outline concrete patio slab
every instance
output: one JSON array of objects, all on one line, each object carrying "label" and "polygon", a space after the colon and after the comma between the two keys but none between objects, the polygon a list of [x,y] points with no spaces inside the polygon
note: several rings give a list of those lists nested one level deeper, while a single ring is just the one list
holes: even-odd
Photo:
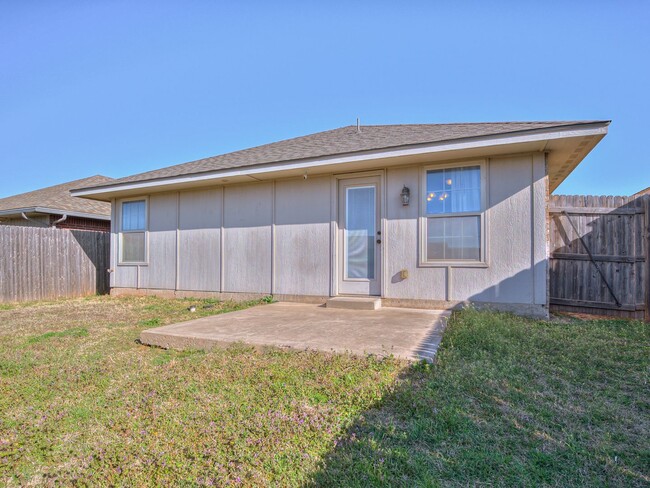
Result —
[{"label": "concrete patio slab", "polygon": [[240,342],[262,349],[269,347],[318,350],[332,352],[347,352],[355,354],[393,355],[407,360],[430,360],[434,357],[441,340],[443,331],[450,311],[395,308],[384,308],[377,310],[351,310],[327,308],[321,305],[290,303],[282,303],[262,305],[244,310],[202,318],[143,331],[140,336],[141,343],[167,348],[180,349],[226,347],[234,343]]}]

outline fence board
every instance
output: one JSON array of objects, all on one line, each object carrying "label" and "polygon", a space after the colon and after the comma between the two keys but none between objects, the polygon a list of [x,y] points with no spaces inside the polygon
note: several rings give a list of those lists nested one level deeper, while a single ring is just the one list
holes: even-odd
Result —
[{"label": "fence board", "polygon": [[106,293],[109,289],[108,269],[110,246],[110,233],[104,232],[0,225],[0,302],[28,301]]},{"label": "fence board", "polygon": [[643,196],[636,199],[629,197],[568,195],[555,195],[550,198],[549,219],[550,258],[549,271],[550,306],[552,310],[604,313],[610,315],[650,320],[650,196]]}]

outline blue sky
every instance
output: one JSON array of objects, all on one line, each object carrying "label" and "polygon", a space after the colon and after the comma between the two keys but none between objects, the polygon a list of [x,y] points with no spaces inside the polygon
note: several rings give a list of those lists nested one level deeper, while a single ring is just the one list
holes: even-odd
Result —
[{"label": "blue sky", "polygon": [[561,193],[630,194],[650,185],[650,158],[646,149],[650,108],[650,2],[575,1],[571,2],[243,2],[181,1],[173,2],[65,1],[0,1],[0,194],[5,196],[95,174],[117,177],[354,123],[357,116],[366,124],[468,122],[476,121],[613,119],[609,134],[557,191]]}]

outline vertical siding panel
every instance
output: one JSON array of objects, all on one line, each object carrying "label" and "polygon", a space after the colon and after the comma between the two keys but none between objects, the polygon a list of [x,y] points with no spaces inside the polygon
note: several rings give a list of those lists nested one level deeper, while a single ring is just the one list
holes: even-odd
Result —
[{"label": "vertical siding panel", "polygon": [[271,210],[272,184],[264,182],[238,186],[232,190],[228,189],[224,204],[225,259],[224,263],[225,283],[225,292],[271,293],[271,227],[272,217]]},{"label": "vertical siding panel", "polygon": [[139,286],[143,288],[171,290],[175,289],[177,213],[177,192],[149,196],[148,208],[149,214],[149,230],[148,234],[149,246],[148,264],[139,267],[140,279]]},{"label": "vertical siding panel", "polygon": [[274,238],[274,294],[325,296],[329,295],[331,266],[330,257],[330,182],[328,177],[316,177],[305,180],[290,180],[277,183],[275,201]]},{"label": "vertical siding panel", "polygon": [[179,222],[178,253],[179,267],[178,288],[182,290],[197,291],[220,291],[221,265],[222,188],[206,190],[181,192],[179,200]]}]

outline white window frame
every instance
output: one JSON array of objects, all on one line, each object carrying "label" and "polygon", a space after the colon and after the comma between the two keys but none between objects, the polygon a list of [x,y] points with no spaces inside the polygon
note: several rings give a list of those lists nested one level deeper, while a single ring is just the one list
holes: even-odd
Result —
[{"label": "white window frame", "polygon": [[[133,265],[133,266],[146,265],[148,264],[149,251],[149,197],[144,196],[121,199],[117,201],[117,215],[118,219],[117,226],[119,234],[118,239],[118,265],[128,266]],[[123,230],[122,225],[123,225],[122,214],[123,204],[127,202],[134,202],[137,201],[145,201],[145,222],[144,231],[140,230],[134,231]],[[122,238],[124,233],[141,233],[144,232],[144,261],[123,261],[123,245]]]},{"label": "white window frame", "polygon": [[[429,165],[422,167],[420,175],[419,214],[420,247],[419,258],[419,267],[478,267],[483,268],[488,267],[488,259],[486,219],[488,196],[487,192],[488,180],[487,161],[483,159],[462,161],[451,163]],[[480,210],[475,212],[461,212],[437,214],[426,214],[427,171],[431,170],[454,169],[479,165],[481,186]],[[427,234],[428,218],[466,217],[464,216],[478,216],[480,220],[479,260],[427,260]]]}]

